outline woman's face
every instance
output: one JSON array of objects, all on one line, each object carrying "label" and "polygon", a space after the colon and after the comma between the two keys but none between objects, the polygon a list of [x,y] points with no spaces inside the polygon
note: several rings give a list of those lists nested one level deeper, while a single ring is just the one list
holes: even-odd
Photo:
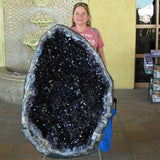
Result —
[{"label": "woman's face", "polygon": [[76,8],[74,12],[73,19],[76,25],[87,25],[87,21],[88,21],[90,16],[87,14],[87,12],[84,7],[80,6]]}]

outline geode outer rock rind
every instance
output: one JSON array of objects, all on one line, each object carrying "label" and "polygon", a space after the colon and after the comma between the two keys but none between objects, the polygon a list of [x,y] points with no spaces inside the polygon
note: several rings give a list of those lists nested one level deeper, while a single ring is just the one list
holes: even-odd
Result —
[{"label": "geode outer rock rind", "polygon": [[22,127],[24,134],[31,142],[37,150],[47,156],[54,158],[67,158],[85,155],[92,153],[96,148],[103,136],[103,132],[112,114],[113,108],[113,82],[102,61],[99,55],[90,44],[90,43],[77,33],[65,26],[61,25],[56,25],[45,33],[42,37],[36,51],[35,52],[28,73],[26,77],[23,100],[22,101]]}]

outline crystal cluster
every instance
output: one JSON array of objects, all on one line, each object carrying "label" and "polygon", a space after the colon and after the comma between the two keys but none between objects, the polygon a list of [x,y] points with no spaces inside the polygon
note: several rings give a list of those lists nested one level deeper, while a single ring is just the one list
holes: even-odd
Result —
[{"label": "crystal cluster", "polygon": [[[33,59],[26,82],[26,88],[31,88],[25,90],[24,103],[25,116],[28,118],[28,125],[33,126],[39,131],[44,139],[48,141],[52,149],[62,152],[69,151],[77,151],[81,149],[85,149],[90,145],[91,145],[94,132],[101,120],[101,115],[106,114],[103,112],[109,112],[104,104],[104,99],[107,101],[106,95],[110,92],[112,85],[105,75],[105,73],[101,59],[92,54],[94,50],[79,34],[77,39],[77,33],[75,33],[68,28],[61,26],[54,29],[42,38],[37,54]],[[33,92],[28,95],[27,90]]]}]

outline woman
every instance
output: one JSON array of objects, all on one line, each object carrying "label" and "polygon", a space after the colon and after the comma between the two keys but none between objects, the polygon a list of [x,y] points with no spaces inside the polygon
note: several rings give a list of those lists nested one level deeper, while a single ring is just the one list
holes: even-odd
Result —
[{"label": "woman", "polygon": [[98,30],[97,29],[95,30],[91,27],[90,14],[89,9],[87,4],[85,3],[80,2],[80,3],[75,4],[73,9],[72,16],[72,25],[71,27],[72,29],[80,34],[88,40],[94,48],[98,52],[102,59],[105,65],[106,65],[105,60],[103,46],[104,48],[104,42],[103,44],[102,38]]}]

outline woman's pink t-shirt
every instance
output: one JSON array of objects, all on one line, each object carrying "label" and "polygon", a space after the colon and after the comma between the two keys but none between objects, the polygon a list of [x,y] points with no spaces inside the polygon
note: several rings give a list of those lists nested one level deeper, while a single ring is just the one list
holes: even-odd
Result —
[{"label": "woman's pink t-shirt", "polygon": [[[86,30],[82,32],[78,32],[76,29],[76,27],[72,27],[70,28],[82,35],[85,39],[89,41],[92,46],[93,46],[96,51],[98,49],[96,48],[100,48],[104,47],[104,44],[101,36],[98,30],[96,28],[97,32],[97,35],[96,33],[93,29],[92,27],[88,26]],[[98,38],[97,36],[98,33]]]}]

